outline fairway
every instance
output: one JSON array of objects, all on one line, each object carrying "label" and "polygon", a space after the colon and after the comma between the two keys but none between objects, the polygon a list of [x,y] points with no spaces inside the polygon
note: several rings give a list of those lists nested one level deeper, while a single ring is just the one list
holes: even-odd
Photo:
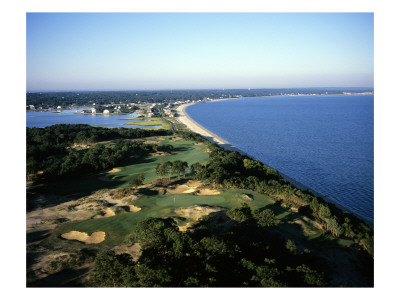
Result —
[{"label": "fairway", "polygon": [[[96,219],[91,219],[62,226],[57,230],[57,234],[61,234],[73,230],[89,233],[100,231],[106,232],[106,239],[102,244],[111,246],[116,245],[122,242],[133,233],[134,228],[139,222],[152,217],[177,217],[175,210],[180,207],[188,207],[196,205],[215,206],[229,209],[238,207],[245,202],[253,209],[270,206],[274,203],[268,196],[259,194],[248,190],[229,190],[223,191],[220,195],[206,196],[199,196],[191,194],[160,195],[148,196],[143,196],[134,202],[135,206],[140,207],[140,211],[133,213],[123,213],[112,217]],[[251,196],[254,200],[247,201],[243,200],[243,192]],[[186,223],[182,219],[179,223]],[[73,241],[69,243],[77,243]]]},{"label": "fairway", "polygon": [[[56,181],[38,188],[37,192],[46,194],[67,195],[75,194],[88,195],[95,191],[102,189],[111,189],[129,186],[129,181],[143,173],[145,177],[144,183],[150,182],[158,178],[155,171],[157,164],[162,164],[168,161],[172,161],[179,160],[187,162],[189,166],[195,162],[203,163],[208,161],[209,155],[205,151],[206,145],[194,145],[194,141],[180,140],[173,141],[171,136],[164,136],[162,137],[153,137],[144,139],[148,141],[155,141],[162,145],[171,144],[174,148],[171,155],[163,156],[145,156],[138,158],[130,158],[126,160],[121,164],[114,167],[114,169],[119,169],[119,172],[108,173],[108,171],[103,171],[98,173],[75,178],[64,179],[61,181]],[[188,167],[187,174],[191,171]]]},{"label": "fairway", "polygon": [[[173,146],[174,148],[172,155],[162,156],[150,156],[135,160],[136,161],[127,161],[126,165],[122,166],[116,166],[122,171],[111,174],[104,174],[109,178],[115,178],[112,180],[117,180],[121,182],[117,187],[124,187],[128,186],[128,182],[132,179],[139,176],[143,172],[145,177],[144,183],[150,182],[158,178],[156,174],[156,168],[157,164],[162,164],[168,161],[180,160],[188,163],[189,166],[197,162],[202,163],[208,161],[209,155],[204,151],[205,147],[204,145],[194,145],[193,141],[186,141],[182,140],[178,141],[171,141],[167,139],[170,137],[162,137],[166,140],[149,139],[147,140],[159,141],[160,145],[169,144]],[[186,173],[189,174],[189,168]]]}]

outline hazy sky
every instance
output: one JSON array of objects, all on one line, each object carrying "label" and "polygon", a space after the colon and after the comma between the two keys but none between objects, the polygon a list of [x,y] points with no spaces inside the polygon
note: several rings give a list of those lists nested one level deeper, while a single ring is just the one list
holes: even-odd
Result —
[{"label": "hazy sky", "polygon": [[27,55],[27,90],[123,90],[146,89],[236,88],[322,87],[344,86],[374,87],[374,18],[372,13],[188,13],[27,13],[26,47]]}]

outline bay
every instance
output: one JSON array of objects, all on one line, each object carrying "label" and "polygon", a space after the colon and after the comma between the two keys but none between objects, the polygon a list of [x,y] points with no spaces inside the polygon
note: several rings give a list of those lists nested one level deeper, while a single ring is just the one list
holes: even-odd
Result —
[{"label": "bay", "polygon": [[[42,128],[58,124],[87,124],[93,126],[118,127],[131,128],[161,128],[161,125],[151,126],[123,125],[130,120],[120,120],[123,119],[133,118],[138,117],[136,113],[125,115],[82,114],[75,113],[81,111],[84,109],[89,109],[89,107],[75,107],[69,110],[61,110],[61,112],[39,111],[26,111],[26,127],[37,127]],[[135,122],[140,122],[140,120],[135,120]]]},{"label": "bay", "polygon": [[316,192],[368,221],[373,222],[374,216],[374,95],[327,95],[325,96],[285,96],[246,98],[200,103],[188,107],[186,111],[192,119],[234,146]]}]

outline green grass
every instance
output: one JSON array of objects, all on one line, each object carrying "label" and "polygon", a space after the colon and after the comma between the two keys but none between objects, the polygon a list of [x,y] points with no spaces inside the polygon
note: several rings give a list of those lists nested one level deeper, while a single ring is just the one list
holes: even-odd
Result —
[{"label": "green grass", "polygon": [[[124,123],[124,125],[128,125],[147,126],[154,126],[161,125],[161,128],[167,130],[171,130],[171,124],[161,118],[158,118],[155,117],[151,118],[141,118],[123,119],[120,120],[132,120],[134,121],[137,120],[136,122],[128,122]],[[143,128],[146,129],[159,129],[157,128]],[[139,120],[142,120],[142,122],[139,122]]]},{"label": "green grass", "polygon": [[[238,207],[244,202],[248,203],[253,209],[256,208],[264,207],[273,203],[271,199],[267,196],[254,193],[255,192],[240,190],[223,191],[220,195],[204,196],[198,196],[191,194],[160,195],[148,196],[143,196],[136,200],[134,205],[141,208],[140,212],[132,213],[124,213],[109,218],[93,219],[61,225],[55,232],[55,236],[69,231],[74,230],[90,233],[98,231],[102,231],[106,232],[106,239],[104,244],[110,246],[119,244],[128,238],[132,234],[134,227],[141,221],[153,217],[176,217],[175,209],[179,207],[185,207],[195,205],[203,205],[223,207],[227,209]],[[249,201],[245,201],[240,197],[244,193],[252,194],[255,200]],[[77,243],[72,241],[69,243]]]},{"label": "green grass", "polygon": [[[108,177],[124,183],[118,185],[118,187],[124,187],[128,186],[128,182],[132,179],[138,176],[143,172],[145,177],[144,183],[150,182],[158,178],[155,171],[157,164],[162,164],[168,161],[172,161],[179,160],[187,162],[189,166],[196,162],[203,163],[209,160],[209,156],[204,150],[205,146],[201,145],[194,145],[192,141],[181,141],[159,140],[155,138],[148,140],[160,141],[160,144],[170,144],[174,146],[174,154],[166,156],[150,156],[135,160],[130,163],[129,160],[126,165],[119,167],[115,167],[121,169],[120,172],[109,174],[103,174]],[[189,174],[189,170],[187,170],[187,174]]]},{"label": "green grass", "polygon": [[[161,137],[165,140],[159,140],[155,137],[148,138],[147,140],[159,141],[160,145],[165,144],[171,144],[174,148],[173,154],[166,156],[148,156],[140,158],[128,159],[122,164],[114,167],[122,170],[120,172],[112,173],[102,172],[77,178],[67,179],[47,184],[37,189],[36,192],[43,193],[61,195],[80,194],[87,195],[97,190],[124,187],[128,186],[130,180],[139,176],[143,172],[145,176],[145,184],[158,178],[155,171],[158,162],[161,164],[169,160],[173,161],[176,160],[186,161],[189,166],[196,162],[203,163],[209,160],[209,155],[204,151],[205,145],[194,145],[194,141],[171,141],[172,136]],[[100,180],[106,177],[109,181]]]}]

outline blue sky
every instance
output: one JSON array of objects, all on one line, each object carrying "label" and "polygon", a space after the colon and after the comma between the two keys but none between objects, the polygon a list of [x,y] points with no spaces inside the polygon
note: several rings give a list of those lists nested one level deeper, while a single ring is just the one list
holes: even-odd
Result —
[{"label": "blue sky", "polygon": [[373,13],[86,13],[27,13],[26,18],[27,91],[64,90],[103,90],[233,88],[258,88],[350,86],[369,87],[374,86],[374,18]]}]

